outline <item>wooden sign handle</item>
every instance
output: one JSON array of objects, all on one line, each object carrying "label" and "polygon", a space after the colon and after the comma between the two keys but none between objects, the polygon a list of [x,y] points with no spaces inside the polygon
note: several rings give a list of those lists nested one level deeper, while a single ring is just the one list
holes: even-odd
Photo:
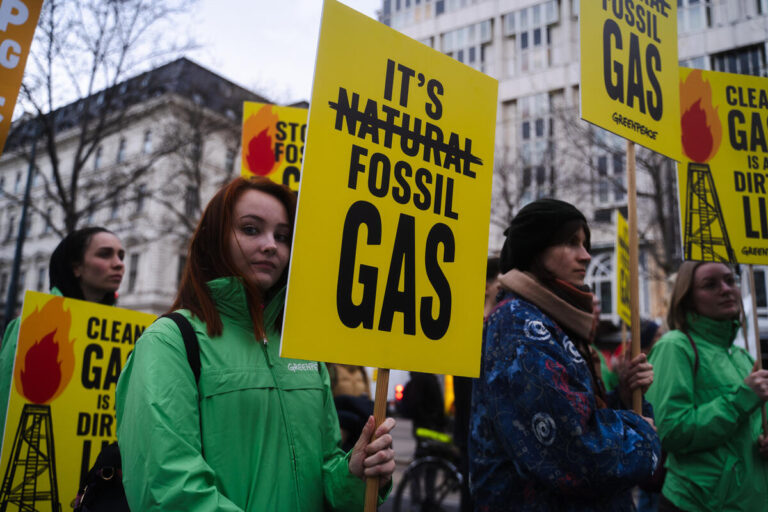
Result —
[{"label": "wooden sign handle", "polygon": [[[627,191],[629,238],[629,262],[630,282],[631,340],[631,358],[633,359],[639,355],[641,351],[639,299],[639,282],[638,278],[639,268],[638,243],[637,202],[636,177],[635,145],[632,141],[626,140],[627,164]],[[632,396],[632,408],[635,413],[642,414],[642,393],[640,389],[636,389]]]},{"label": "wooden sign handle", "polygon": [[[374,408],[374,412],[375,428],[378,428],[386,418],[387,395],[390,369],[378,368],[377,375]],[[375,512],[377,508],[379,485],[379,477],[368,477],[366,480],[365,503],[364,512]],[[375,430],[371,440],[375,440]]]},{"label": "wooden sign handle", "polygon": [[[759,369],[763,369],[762,360],[762,349],[760,341],[757,308],[757,294],[755,284],[753,265],[751,263],[748,267],[748,274],[750,290],[752,297],[752,316],[753,334],[756,347],[756,361]],[[762,421],[763,431],[764,435],[768,436],[768,419],[766,415],[766,406],[764,402],[761,406]],[[748,351],[749,344],[748,346],[747,336],[745,336],[746,347]]]}]

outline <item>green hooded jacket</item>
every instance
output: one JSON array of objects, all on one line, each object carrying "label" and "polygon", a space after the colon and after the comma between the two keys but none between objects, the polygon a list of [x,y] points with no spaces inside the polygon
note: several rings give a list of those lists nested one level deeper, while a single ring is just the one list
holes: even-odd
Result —
[{"label": "green hooded jacket", "polygon": [[349,456],[339,448],[340,430],[325,364],[279,357],[280,334],[273,326],[283,306],[285,290],[281,290],[265,307],[264,316],[268,341],[255,340],[243,285],[235,278],[219,278],[208,283],[223,323],[222,336],[209,338],[205,324],[185,310],[181,311],[191,322],[200,343],[201,371],[199,385],[195,383],[179,330],[171,319],[161,318],[145,330],[121,374],[116,393],[117,430],[123,465],[123,481],[130,508],[143,511],[279,511],[362,510],[366,484],[348,471]]},{"label": "green hooded jacket", "polygon": [[[20,317],[15,317],[6,327],[0,347],[0,426],[4,427],[6,419],[11,386],[13,379],[13,372],[20,325]],[[48,292],[52,295],[57,296],[64,296],[58,288],[54,287]],[[0,437],[0,450],[2,447],[4,438]]]},{"label": "green hooded jacket", "polygon": [[667,471],[662,493],[675,505],[683,510],[710,511],[755,511],[768,509],[768,461],[759,456],[757,440],[761,432],[760,399],[743,381],[753,368],[753,361],[747,352],[732,344],[739,326],[737,321],[719,321],[697,315],[688,314],[689,335],[696,344],[699,362],[698,371],[694,370],[696,354],[685,334],[677,329],[664,335],[652,349],[650,360],[654,367],[654,381],[646,396],[654,407],[656,424],[663,448],[667,451]]}]

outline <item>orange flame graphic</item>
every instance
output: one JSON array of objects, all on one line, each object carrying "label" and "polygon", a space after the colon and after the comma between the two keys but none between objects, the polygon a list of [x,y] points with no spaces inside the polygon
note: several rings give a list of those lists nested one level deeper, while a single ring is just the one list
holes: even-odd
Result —
[{"label": "orange flame graphic", "polygon": [[272,112],[273,105],[264,105],[258,111],[247,118],[243,124],[242,141],[244,152],[244,160],[249,170],[254,174],[264,176],[270,173],[276,165],[273,144],[276,133],[276,125],[279,119],[278,115]]},{"label": "orange flame graphic", "polygon": [[722,127],[716,108],[712,103],[712,90],[710,84],[702,78],[702,70],[693,70],[684,81],[680,82],[680,90],[682,137],[682,143],[684,152],[688,158],[696,162],[705,163],[717,153],[722,139]]},{"label": "orange flame graphic", "polygon": [[18,343],[16,365],[14,372],[14,380],[17,391],[31,402],[39,404],[49,403],[63,392],[72,377],[74,366],[74,340],[68,340],[71,323],[71,313],[63,308],[64,297],[55,297],[48,301],[40,310],[36,309],[22,321]]}]

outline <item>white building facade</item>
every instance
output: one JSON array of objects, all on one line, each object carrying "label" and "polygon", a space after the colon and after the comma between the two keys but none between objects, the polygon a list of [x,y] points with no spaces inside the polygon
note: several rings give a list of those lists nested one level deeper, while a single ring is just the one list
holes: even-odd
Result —
[{"label": "white building facade", "polygon": [[[78,196],[79,209],[84,212],[76,227],[98,225],[115,232],[126,249],[124,277],[119,291],[118,305],[131,309],[159,314],[168,310],[175,296],[189,240],[203,207],[218,187],[240,174],[240,131],[243,101],[266,101],[261,97],[240,87],[184,58],[118,84],[120,95],[134,95],[124,113],[125,119],[119,130],[104,137],[83,167]],[[51,188],[51,163],[39,140],[18,289],[19,308],[24,290],[49,291],[48,263],[50,256],[65,230],[62,209],[50,199],[45,187]],[[0,161],[0,306],[5,307],[29,162],[29,139],[17,142],[11,137]],[[60,118],[73,120],[58,122],[56,141],[62,170],[74,156],[78,134],[77,112],[80,108],[77,102],[56,111]],[[64,182],[70,177],[63,171]]]}]

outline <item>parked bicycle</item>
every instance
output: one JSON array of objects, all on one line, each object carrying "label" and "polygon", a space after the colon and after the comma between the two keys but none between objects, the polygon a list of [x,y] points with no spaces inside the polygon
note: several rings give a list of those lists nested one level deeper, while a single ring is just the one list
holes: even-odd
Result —
[{"label": "parked bicycle", "polygon": [[459,509],[461,487],[464,477],[459,469],[460,453],[452,442],[451,436],[440,432],[420,427],[416,431],[416,450],[414,458],[405,471],[395,493],[394,512],[437,512]]}]

